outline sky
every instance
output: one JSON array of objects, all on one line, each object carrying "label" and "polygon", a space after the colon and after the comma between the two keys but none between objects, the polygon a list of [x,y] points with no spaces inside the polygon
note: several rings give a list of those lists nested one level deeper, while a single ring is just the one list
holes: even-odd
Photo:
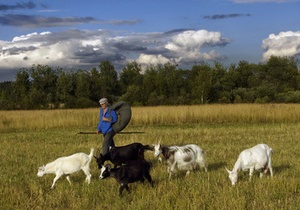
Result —
[{"label": "sky", "polygon": [[110,60],[118,73],[130,62],[135,61],[143,67],[151,65],[170,63],[178,65],[178,68],[187,69],[198,63],[210,63],[219,62],[226,66],[243,61],[254,63],[266,62],[271,55],[278,56],[293,56],[299,59],[300,51],[300,0],[108,0],[30,0],[0,0],[0,82],[7,81],[14,81],[16,72],[23,68],[29,68],[33,65],[46,65],[56,68],[73,69],[71,70],[98,68],[99,63],[104,60]]}]

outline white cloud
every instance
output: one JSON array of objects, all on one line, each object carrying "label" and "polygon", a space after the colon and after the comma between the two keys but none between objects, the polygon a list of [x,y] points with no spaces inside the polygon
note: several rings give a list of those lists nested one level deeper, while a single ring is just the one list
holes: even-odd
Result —
[{"label": "white cloud", "polygon": [[117,70],[120,70],[127,61],[135,60],[140,63],[146,65],[150,65],[163,64],[167,62],[175,62],[186,65],[190,64],[192,65],[197,61],[216,61],[223,58],[218,54],[214,48],[219,46],[223,46],[229,43],[229,40],[223,37],[220,32],[212,32],[204,30],[181,30],[164,33],[149,33],[137,34],[133,33],[120,35],[116,32],[101,30],[94,31],[74,29],[57,33],[45,32],[17,36],[10,42],[0,40],[0,69],[13,69],[28,68],[35,64],[47,65],[55,67],[69,68],[73,67],[89,69],[98,66],[99,62],[108,59],[114,64]]},{"label": "white cloud", "polygon": [[180,60],[182,60],[194,62],[200,60],[215,60],[222,59],[222,56],[218,55],[214,50],[208,53],[201,53],[201,49],[207,46],[211,46],[226,45],[230,40],[223,38],[220,32],[210,32],[206,30],[199,30],[197,31],[186,31],[175,36],[166,44],[165,48],[169,49],[179,56]]},{"label": "white cloud", "polygon": [[171,61],[167,58],[161,55],[152,55],[140,54],[138,58],[135,60],[139,63],[143,65],[151,65],[164,64],[168,62],[169,62]]},{"label": "white cloud", "polygon": [[3,44],[0,43],[0,69],[9,69],[15,68],[19,69],[23,67],[27,68],[34,64],[38,64],[60,66],[65,66],[69,65],[71,66],[79,62],[75,61],[70,56],[75,49],[75,46],[79,44],[71,41],[73,40],[63,41],[57,41],[50,44],[50,38],[52,34],[49,32],[44,32],[39,34],[37,33],[33,33],[13,38],[12,42],[7,42]]},{"label": "white cloud", "polygon": [[13,38],[12,42],[15,42],[22,41],[30,39],[30,37],[38,35],[39,34],[35,32],[30,34],[18,36]]},{"label": "white cloud", "polygon": [[270,56],[296,56],[300,54],[300,31],[295,32],[291,31],[286,31],[288,32],[281,32],[277,35],[273,34],[270,34],[268,38],[263,40],[262,47],[264,49],[263,60],[264,61],[268,60]]}]

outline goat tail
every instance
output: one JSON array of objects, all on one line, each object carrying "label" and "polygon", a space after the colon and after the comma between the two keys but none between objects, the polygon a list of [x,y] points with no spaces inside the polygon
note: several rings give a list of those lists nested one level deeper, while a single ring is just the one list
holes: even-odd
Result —
[{"label": "goat tail", "polygon": [[154,151],[154,147],[149,145],[143,145],[143,146],[145,150],[149,150]]},{"label": "goat tail", "polygon": [[89,158],[90,162],[92,160],[94,152],[94,148],[92,147],[90,151]]},{"label": "goat tail", "polygon": [[272,148],[269,148],[268,155],[271,156],[274,152]]},{"label": "goat tail", "polygon": [[206,154],[206,151],[205,151],[201,149],[197,154],[197,162],[203,167],[205,167],[206,163],[206,159],[205,161],[206,157],[205,158]]}]

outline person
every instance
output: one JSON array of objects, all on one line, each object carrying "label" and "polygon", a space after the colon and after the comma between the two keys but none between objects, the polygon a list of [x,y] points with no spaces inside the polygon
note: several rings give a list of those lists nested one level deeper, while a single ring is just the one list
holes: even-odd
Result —
[{"label": "person", "polygon": [[104,155],[109,151],[110,147],[114,147],[115,146],[113,138],[115,134],[114,129],[113,131],[112,124],[118,121],[118,117],[115,111],[110,109],[107,98],[101,98],[99,101],[101,107],[100,110],[100,117],[98,125],[97,134],[98,134],[102,133],[104,138],[102,145],[102,154]]}]

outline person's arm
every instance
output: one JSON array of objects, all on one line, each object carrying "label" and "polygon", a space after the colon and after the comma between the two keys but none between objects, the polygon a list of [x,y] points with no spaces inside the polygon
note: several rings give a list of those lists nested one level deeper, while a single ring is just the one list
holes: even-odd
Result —
[{"label": "person's arm", "polygon": [[111,112],[111,122],[112,124],[117,122],[118,121],[118,117],[115,111],[113,109]]}]

